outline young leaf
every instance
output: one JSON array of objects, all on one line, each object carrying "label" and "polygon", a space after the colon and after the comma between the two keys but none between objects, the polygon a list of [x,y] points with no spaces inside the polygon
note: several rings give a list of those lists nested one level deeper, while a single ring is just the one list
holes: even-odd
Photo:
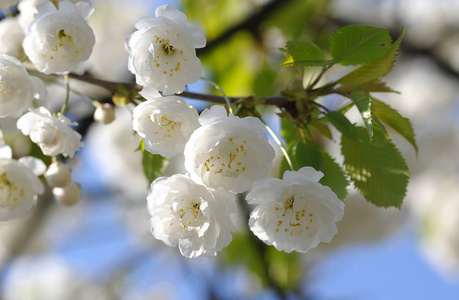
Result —
[{"label": "young leaf", "polygon": [[392,108],[388,105],[378,100],[373,98],[372,100],[373,104],[374,114],[383,122],[392,128],[397,132],[403,136],[414,148],[417,154],[418,148],[416,143],[414,131],[410,120],[406,118],[399,114],[396,110]]},{"label": "young leaf", "polygon": [[150,183],[154,181],[157,177],[161,176],[162,173],[167,166],[168,162],[169,162],[168,158],[165,158],[160,155],[156,154],[153,154],[149,152],[144,150],[142,153],[142,164],[144,173],[147,179]]},{"label": "young leaf", "polygon": [[381,78],[387,74],[392,68],[396,58],[398,52],[399,46],[404,35],[404,29],[401,35],[397,41],[392,45],[387,53],[382,57],[375,61],[367,63],[346,75],[337,81],[343,85],[359,85],[367,83],[372,82]]},{"label": "young leaf", "polygon": [[344,135],[352,139],[360,139],[358,132],[356,130],[356,126],[349,121],[344,115],[344,114],[338,111],[329,111],[326,116],[327,118],[334,127]]},{"label": "young leaf", "polygon": [[286,51],[287,57],[285,61],[280,65],[285,66],[299,65],[304,66],[324,66],[336,61],[325,60],[324,56],[321,49],[313,43],[305,41],[287,41]]},{"label": "young leaf", "polygon": [[330,51],[333,58],[343,65],[356,65],[374,61],[384,56],[388,52],[392,40],[387,29],[370,26],[350,25],[341,28],[333,34],[330,47]]},{"label": "young leaf", "polygon": [[324,185],[329,186],[334,193],[338,196],[338,198],[344,201],[346,198],[348,193],[347,188],[349,183],[343,170],[341,166],[337,163],[334,160],[328,153],[324,151],[320,151],[323,159],[323,169],[321,170],[324,174],[324,176],[319,182]]},{"label": "young leaf", "polygon": [[379,80],[374,81],[356,85],[342,85],[339,89],[343,91],[351,93],[352,91],[357,90],[362,90],[372,93],[370,92],[391,93],[400,93],[398,92],[393,90],[392,88],[388,87],[386,83]]},{"label": "young leaf", "polygon": [[393,143],[389,141],[380,147],[371,146],[369,142],[368,136],[364,128],[356,128],[363,142],[342,135],[341,140],[341,150],[344,157],[344,165],[347,173],[354,183],[356,187],[365,198],[377,206],[384,207],[394,206],[400,208],[406,193],[407,186],[409,178],[409,171],[405,161],[398,150]]},{"label": "young leaf", "polygon": [[373,109],[372,100],[369,93],[365,91],[360,90],[356,90],[350,94],[350,98],[355,104],[360,112],[369,136],[371,144],[379,146],[383,145],[388,139],[387,133],[383,125],[379,121],[373,113]]}]

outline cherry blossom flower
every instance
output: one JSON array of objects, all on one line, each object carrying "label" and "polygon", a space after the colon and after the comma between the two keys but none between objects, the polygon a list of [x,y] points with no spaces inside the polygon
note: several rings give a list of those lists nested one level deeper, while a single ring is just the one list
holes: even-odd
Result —
[{"label": "cherry blossom flower", "polygon": [[213,189],[223,188],[224,190],[236,193],[247,191],[255,181],[265,177],[272,167],[275,151],[268,141],[264,126],[259,119],[252,117],[239,118],[232,115],[227,116],[225,108],[221,106],[214,106],[200,114],[199,122],[202,126],[193,133],[185,147],[185,167],[193,179]]},{"label": "cherry blossom flower", "polygon": [[[20,25],[26,34],[30,25],[35,19],[34,15],[35,16],[38,12],[36,7],[40,3],[45,2],[50,0],[21,0],[18,5],[18,9],[20,12],[19,17],[18,15]],[[86,2],[92,6],[93,6],[93,0],[51,0],[50,2],[55,5],[56,9],[58,7],[60,2],[65,1],[69,1],[75,4],[79,2]]]},{"label": "cherry blossom flower", "polygon": [[59,10],[50,2],[46,1],[37,5],[38,12],[35,16],[35,20],[30,26],[23,43],[23,47],[26,54],[39,71],[48,74],[65,74],[76,68],[80,63],[88,59],[92,51],[95,41],[94,33],[87,23],[85,19],[89,17],[93,10],[92,6],[86,2],[78,2],[77,4],[67,1],[59,2]]},{"label": "cherry blossom flower", "polygon": [[160,97],[153,95],[154,90],[146,88],[140,93],[148,100],[135,107],[133,114],[133,128],[144,140],[145,149],[154,154],[159,154],[166,157],[173,156],[183,152],[186,143],[195,129],[199,127],[198,117],[198,113],[194,107],[186,103],[182,98],[176,96]]},{"label": "cherry blossom flower", "polygon": [[202,30],[195,26],[190,25],[185,14],[168,5],[157,7],[155,14],[156,18],[145,17],[139,20],[135,25],[137,30],[126,38],[126,49],[129,53],[128,69],[136,76],[136,82],[141,85],[155,88],[165,94],[181,93],[184,89],[187,83],[194,83],[200,78],[202,71],[201,61],[196,57],[195,48],[200,48],[204,47],[206,43],[206,39]]},{"label": "cherry blossom flower", "polygon": [[77,125],[77,123],[73,123],[65,116],[59,113],[57,117],[53,117],[47,109],[43,107],[39,107],[39,108],[31,110],[18,119],[17,124],[18,129],[20,129],[24,135],[29,135],[31,140],[39,146],[45,155],[54,156],[60,154],[67,156],[73,157],[75,152],[84,144],[80,141],[82,136],[70,127],[72,125]]},{"label": "cherry blossom flower", "polygon": [[42,175],[46,168],[45,164],[40,160],[33,157],[24,157],[17,160],[12,159],[12,152],[10,147],[5,145],[0,145],[0,221],[6,221],[23,217],[34,207],[37,200],[37,194],[42,194],[44,191],[44,186],[37,176]]},{"label": "cherry blossom flower", "polygon": [[277,250],[287,252],[296,251],[305,253],[316,246],[321,242],[329,243],[337,232],[336,222],[342,219],[344,212],[344,203],[338,199],[329,187],[321,185],[318,181],[324,174],[309,167],[303,167],[298,172],[286,171],[282,179],[266,178],[256,182],[246,197],[248,203],[258,205],[251,213],[249,221],[250,228],[255,235],[268,245],[273,245]]},{"label": "cherry blossom flower", "polygon": [[213,257],[231,242],[232,238],[231,231],[234,231],[234,226],[230,218],[231,214],[236,212],[235,196],[227,192],[211,190],[202,185],[196,183],[186,175],[177,174],[167,178],[162,177],[155,180],[151,185],[151,189],[147,199],[148,210],[151,216],[151,232],[155,238],[161,240],[167,245],[173,247],[178,246],[182,255],[192,259],[202,255]]},{"label": "cherry blossom flower", "polygon": [[22,45],[23,40],[25,36],[24,32],[19,25],[17,17],[10,17],[4,19],[0,21],[0,54],[6,54],[20,59],[24,57],[24,51]]},{"label": "cherry blossom flower", "polygon": [[17,58],[7,55],[0,55],[0,118],[7,117],[18,117],[23,114],[24,111],[31,107],[34,97],[39,98],[44,96],[46,90],[42,81],[38,78],[29,75],[23,65]]}]

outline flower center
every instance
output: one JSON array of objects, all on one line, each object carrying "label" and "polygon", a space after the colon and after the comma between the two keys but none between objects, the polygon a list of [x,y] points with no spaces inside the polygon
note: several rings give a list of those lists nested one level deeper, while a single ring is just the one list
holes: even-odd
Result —
[{"label": "flower center", "polygon": [[174,47],[173,46],[168,43],[170,42],[165,42],[163,48],[164,46],[164,53],[165,51],[166,55],[170,55],[174,53],[175,51]]},{"label": "flower center", "polygon": [[294,209],[295,195],[292,195],[285,199],[282,206],[275,206],[276,215],[278,220],[277,225],[275,232],[283,232],[292,236],[300,236],[303,232],[311,230],[315,230],[316,226],[316,219],[313,213],[311,211],[308,215],[305,208],[297,210]]},{"label": "flower center", "polygon": [[23,197],[25,195],[25,191],[24,188],[20,187],[16,184],[8,180],[6,173],[4,173],[0,175],[0,204],[8,204],[12,202],[17,202],[19,198]]},{"label": "flower center", "polygon": [[[167,38],[161,37],[155,34],[152,43],[154,47],[154,55],[150,63],[152,68],[156,68],[157,72],[173,77],[175,73],[181,70],[182,64],[188,61],[184,56],[183,50],[177,49],[175,46],[171,45],[171,41]],[[178,39],[179,35],[177,32],[176,36]],[[170,34],[167,30],[165,34]]]},{"label": "flower center", "polygon": [[246,140],[241,141],[237,140],[230,136],[227,140],[220,141],[214,149],[208,153],[207,158],[204,162],[204,167],[206,172],[212,172],[216,175],[221,174],[224,176],[232,177],[236,177],[240,174],[246,171],[247,160],[245,148]]},{"label": "flower center", "polygon": [[155,129],[154,135],[157,135],[161,137],[161,136],[165,138],[170,138],[175,134],[178,132],[180,133],[181,126],[182,122],[177,122],[169,119],[167,116],[163,115],[157,116],[159,115],[152,115],[148,116],[149,122],[155,123],[154,124]]},{"label": "flower center", "polygon": [[[190,230],[199,229],[203,226],[207,218],[202,212],[201,207],[201,200],[191,200],[187,201],[184,199],[180,199],[180,202],[176,209],[174,213],[175,217],[180,223],[180,227]],[[170,222],[170,226],[172,226],[174,222]]]}]

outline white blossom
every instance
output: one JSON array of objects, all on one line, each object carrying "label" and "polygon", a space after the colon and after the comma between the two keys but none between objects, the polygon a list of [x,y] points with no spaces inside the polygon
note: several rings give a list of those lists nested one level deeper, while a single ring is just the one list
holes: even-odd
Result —
[{"label": "white blossom", "polygon": [[136,82],[141,85],[155,88],[165,94],[179,93],[183,91],[187,83],[194,83],[200,78],[202,71],[201,61],[196,57],[195,48],[200,48],[204,47],[206,43],[206,39],[202,30],[195,26],[190,25],[185,14],[168,5],[157,7],[155,14],[156,18],[145,17],[139,20],[135,25],[137,30],[126,38],[126,49],[129,53],[128,69],[136,76]]},{"label": "white blossom", "polygon": [[1,0],[0,3],[0,9],[7,9],[16,5],[17,5],[19,0]]},{"label": "white blossom", "polygon": [[35,20],[30,26],[23,43],[24,50],[31,61],[37,68],[41,72],[48,74],[65,74],[78,67],[79,64],[88,59],[92,51],[95,41],[94,33],[87,23],[85,19],[89,17],[93,10],[92,6],[85,2],[81,2],[74,4],[68,1],[63,1],[59,3],[59,10],[52,3],[47,1],[37,5],[38,12],[35,16]]},{"label": "white blossom", "polygon": [[198,113],[192,105],[188,105],[181,97],[174,96],[162,97],[152,97],[149,88],[142,90],[141,94],[148,100],[135,107],[133,114],[133,129],[141,136],[144,141],[145,149],[154,154],[159,154],[166,157],[173,156],[183,152],[186,143],[191,135],[199,126],[198,117]]},{"label": "white blossom", "polygon": [[231,231],[234,231],[234,226],[230,218],[231,214],[236,212],[235,196],[227,192],[209,190],[204,186],[196,183],[186,175],[177,174],[168,178],[164,177],[156,179],[151,185],[151,189],[147,199],[148,210],[151,216],[151,231],[154,237],[173,247],[178,246],[182,255],[193,258],[203,255],[213,257],[232,241]]},{"label": "white blossom", "polygon": [[24,51],[22,45],[23,40],[25,36],[24,32],[19,25],[17,17],[10,17],[4,19],[0,21],[0,54],[5,54],[19,58],[24,58]]},{"label": "white blossom", "polygon": [[0,55],[0,118],[7,117],[19,117],[26,110],[31,107],[34,97],[41,98],[45,92],[45,87],[42,81],[36,77],[30,76],[23,65],[17,58],[7,55]]},{"label": "white blossom", "polygon": [[80,141],[82,136],[70,127],[72,125],[77,125],[77,123],[73,123],[66,117],[58,112],[57,117],[53,117],[47,109],[43,107],[39,107],[39,108],[31,110],[18,119],[17,124],[18,129],[21,130],[24,135],[29,135],[31,140],[39,146],[45,155],[54,156],[60,154],[67,156],[73,157],[75,152],[84,144]]},{"label": "white blossom", "polygon": [[275,151],[269,143],[265,132],[265,128],[259,119],[252,117],[239,118],[232,115],[227,116],[225,108],[221,106],[214,106],[200,114],[199,122],[202,126],[193,133],[185,147],[185,167],[193,179],[211,188],[216,189],[220,187],[227,191],[238,193],[246,191],[252,186],[253,182],[265,177],[272,167]]},{"label": "white blossom", "polygon": [[305,253],[316,246],[321,242],[329,243],[337,232],[336,222],[342,219],[344,212],[344,204],[329,187],[321,185],[318,181],[324,176],[322,172],[317,171],[310,167],[303,167],[297,172],[289,171],[285,172],[282,180],[274,178],[266,178],[256,182],[246,197],[249,204],[258,204],[251,214],[249,221],[250,228],[255,235],[268,245],[273,245],[277,250],[289,253],[294,250]]},{"label": "white blossom", "polygon": [[[40,3],[45,2],[49,0],[21,0],[18,5],[18,9],[20,12],[19,16],[19,21],[20,25],[26,34],[31,23],[35,20],[34,16],[38,13],[36,6]],[[69,1],[73,3],[84,2],[88,3],[92,6],[94,1],[90,0],[51,0],[51,1],[57,8],[60,2],[65,1]]]},{"label": "white blossom", "polygon": [[37,194],[42,194],[44,191],[44,186],[37,176],[43,174],[46,167],[42,161],[32,157],[24,157],[18,160],[11,159],[11,148],[2,144],[0,154],[0,221],[7,221],[25,216],[35,205],[37,198]]}]

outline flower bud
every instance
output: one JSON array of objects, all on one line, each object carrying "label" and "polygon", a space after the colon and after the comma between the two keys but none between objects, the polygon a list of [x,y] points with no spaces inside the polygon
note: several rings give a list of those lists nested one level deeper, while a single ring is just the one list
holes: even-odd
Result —
[{"label": "flower bud", "polygon": [[56,187],[52,189],[52,192],[56,201],[57,202],[62,205],[69,206],[75,205],[75,204],[79,202],[81,193],[80,188],[80,187],[76,182],[72,181],[64,187]]},{"label": "flower bud", "polygon": [[113,105],[106,103],[98,105],[94,113],[94,120],[102,123],[105,124],[111,123],[115,118],[115,114]]},{"label": "flower bud", "polygon": [[61,163],[57,163],[55,162],[50,165],[44,175],[50,187],[63,187],[70,183],[71,177],[71,170],[69,166],[65,164]]}]

